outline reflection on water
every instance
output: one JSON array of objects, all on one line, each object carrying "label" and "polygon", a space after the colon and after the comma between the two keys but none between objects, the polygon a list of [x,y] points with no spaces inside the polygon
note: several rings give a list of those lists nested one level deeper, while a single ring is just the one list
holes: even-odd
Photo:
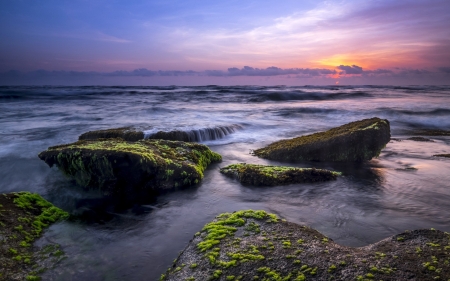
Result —
[{"label": "reflection on water", "polygon": [[[450,159],[431,157],[440,153],[450,153],[450,137],[430,137],[435,141],[428,143],[410,141],[402,132],[418,127],[450,129],[450,88],[416,87],[405,88],[379,87],[212,87],[189,88],[123,87],[34,88],[0,88],[0,192],[26,190],[36,192],[73,214],[72,219],[52,226],[38,243],[59,243],[68,256],[60,265],[44,274],[44,280],[157,280],[195,233],[218,214],[243,209],[264,209],[296,223],[310,225],[342,245],[363,246],[408,229],[435,228],[450,232]],[[146,130],[169,130],[226,126],[237,124],[243,128],[218,140],[204,142],[213,150],[223,155],[223,162],[211,166],[205,173],[205,178],[199,185],[145,200],[138,204],[126,204],[118,198],[104,198],[97,191],[80,189],[55,168],[50,169],[36,155],[49,146],[75,141],[80,134],[90,130],[133,125]],[[390,142],[378,158],[366,163],[349,164],[341,163],[291,163],[290,166],[332,169],[344,173],[336,181],[273,187],[246,187],[219,173],[219,167],[238,162],[278,165],[283,164],[250,156],[249,151],[284,137],[290,137],[325,129],[352,121],[373,116],[390,119],[393,137],[403,140]]]}]

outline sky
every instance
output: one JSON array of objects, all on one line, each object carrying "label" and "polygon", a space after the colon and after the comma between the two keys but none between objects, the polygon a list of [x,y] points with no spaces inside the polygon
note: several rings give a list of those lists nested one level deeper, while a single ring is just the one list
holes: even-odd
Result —
[{"label": "sky", "polygon": [[211,84],[226,85],[248,84],[257,85],[333,85],[337,84],[410,85],[424,84],[433,85],[450,85],[450,0],[354,0],[332,1],[286,0],[236,0],[221,1],[199,0],[136,0],[132,1],[112,0],[0,0],[0,85],[25,85],[44,84],[67,85],[203,85]]}]

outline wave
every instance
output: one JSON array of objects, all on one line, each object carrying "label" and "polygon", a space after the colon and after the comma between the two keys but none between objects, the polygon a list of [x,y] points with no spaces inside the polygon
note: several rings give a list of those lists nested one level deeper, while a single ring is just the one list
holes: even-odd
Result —
[{"label": "wave", "polygon": [[450,109],[448,108],[437,108],[432,110],[424,111],[408,110],[402,109],[382,108],[377,109],[391,115],[401,115],[420,116],[424,116],[428,115],[435,116],[441,116],[450,115]]},{"label": "wave", "polygon": [[173,140],[189,142],[201,142],[215,140],[220,139],[239,130],[243,129],[243,127],[234,123],[233,125],[227,126],[208,127],[206,128],[186,130],[160,131],[156,132],[144,132],[144,139],[158,139]]}]

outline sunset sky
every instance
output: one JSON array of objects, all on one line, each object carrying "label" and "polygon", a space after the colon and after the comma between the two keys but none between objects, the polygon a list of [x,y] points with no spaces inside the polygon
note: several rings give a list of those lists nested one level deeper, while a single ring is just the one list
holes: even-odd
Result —
[{"label": "sunset sky", "polygon": [[0,2],[0,84],[56,84],[79,85],[83,84],[134,85],[275,84],[297,85],[316,84],[450,84],[450,0],[418,0],[314,1],[231,0],[227,1],[187,0],[183,1],[163,0],[158,1],[66,0],[8,0]]}]

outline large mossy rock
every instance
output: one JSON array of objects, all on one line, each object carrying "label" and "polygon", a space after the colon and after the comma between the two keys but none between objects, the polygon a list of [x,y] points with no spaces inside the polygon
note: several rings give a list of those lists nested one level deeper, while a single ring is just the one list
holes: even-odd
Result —
[{"label": "large mossy rock", "polygon": [[254,154],[259,157],[275,160],[292,162],[299,161],[344,161],[353,162],[366,161],[378,156],[380,152],[390,140],[390,126],[389,121],[377,118],[372,118],[354,122],[322,132],[290,139],[282,140],[273,143],[261,149],[254,150]]},{"label": "large mossy rock", "polygon": [[121,138],[127,141],[136,141],[144,139],[144,134],[142,131],[138,131],[130,127],[122,127],[120,128],[116,128],[101,130],[90,131],[83,134],[79,136],[79,140],[93,140],[113,138]]},{"label": "large mossy rock", "polygon": [[61,220],[68,218],[69,214],[53,205],[41,197],[40,195],[27,192],[20,192],[16,193],[0,194],[0,280],[41,280],[37,275],[58,262],[65,257],[58,244],[47,245],[42,248],[33,247],[33,244],[42,234],[45,229],[52,224]]},{"label": "large mossy rock", "polygon": [[39,154],[39,158],[46,162],[51,168],[54,164],[67,175],[74,178],[80,186],[99,188],[107,194],[121,193],[131,190],[145,190],[158,192],[162,190],[196,184],[203,178],[203,172],[210,163],[220,161],[222,156],[210,150],[207,146],[195,143],[188,143],[177,141],[155,140],[142,140],[135,142],[129,142],[119,139],[102,139],[94,141],[80,141],[70,144],[55,146]]},{"label": "large mossy rock", "polygon": [[316,280],[450,280],[450,234],[435,230],[420,230],[408,231],[388,238],[374,244],[359,248],[346,247],[337,244],[314,229],[281,220],[274,215],[261,211],[248,210],[220,215],[196,234],[160,280],[178,281],[183,280],[267,280],[283,281]]},{"label": "large mossy rock", "polygon": [[264,186],[271,186],[291,184],[295,183],[314,182],[335,180],[341,173],[322,169],[308,168],[301,168],[278,166],[272,166],[240,163],[238,164],[232,164],[220,169],[220,172],[228,176],[238,179],[243,185]]}]

